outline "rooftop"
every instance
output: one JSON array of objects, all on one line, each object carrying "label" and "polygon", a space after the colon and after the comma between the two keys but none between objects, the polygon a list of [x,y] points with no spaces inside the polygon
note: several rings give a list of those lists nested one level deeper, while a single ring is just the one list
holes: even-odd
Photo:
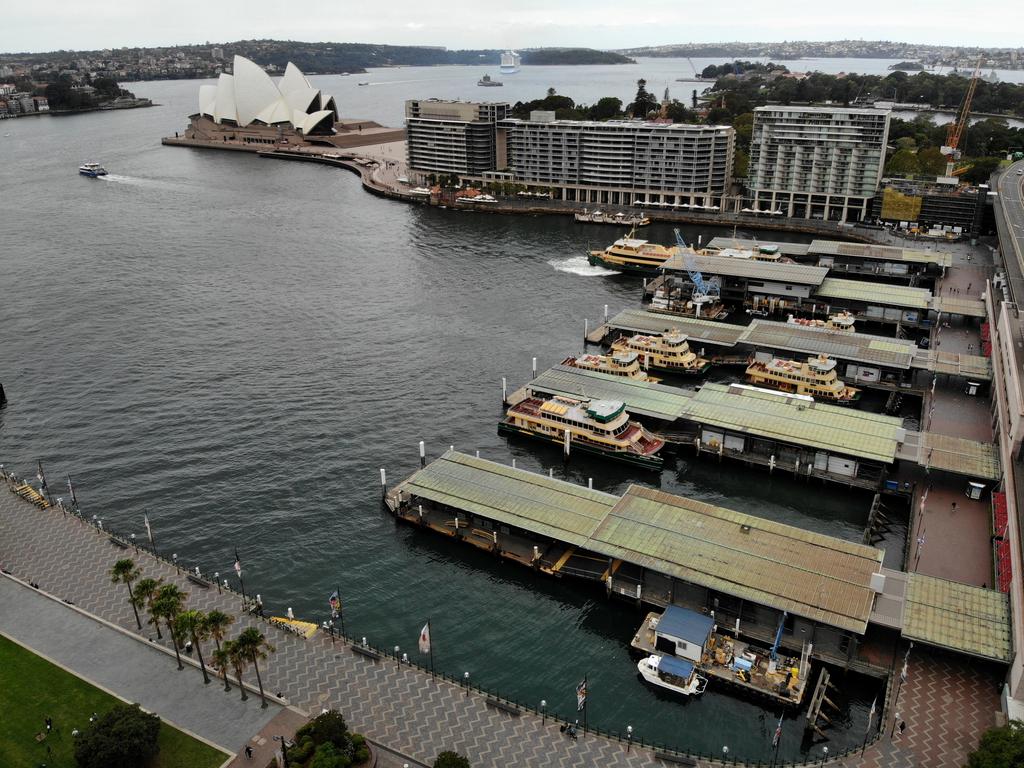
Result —
[{"label": "rooftop", "polygon": [[749,325],[739,337],[738,342],[755,346],[811,354],[826,354],[841,360],[905,369],[909,369],[917,348],[913,341],[866,334],[834,330],[817,326],[806,326],[790,323],[757,319]]},{"label": "rooftop", "polygon": [[546,371],[532,381],[528,386],[531,391],[552,395],[566,395],[570,397],[609,399],[623,401],[629,413],[670,422],[679,419],[692,396],[692,392],[649,382],[568,366],[558,365]]},{"label": "rooftop", "polygon": [[734,346],[744,331],[743,327],[709,320],[682,317],[660,313],[637,310],[625,310],[618,314],[608,322],[609,326],[619,330],[650,334],[663,334],[673,330],[685,334],[691,341],[712,343],[725,346]]},{"label": "rooftop", "polygon": [[873,305],[885,305],[903,308],[928,310],[931,305],[933,297],[930,290],[919,288],[826,277],[815,293],[818,298],[855,300]]},{"label": "rooftop", "polygon": [[976,587],[915,573],[909,575],[905,600],[903,638],[957,650],[970,655],[1007,662],[1012,658],[1008,596],[999,591]]},{"label": "rooftop", "polygon": [[779,249],[779,253],[784,256],[807,256],[809,245],[805,243],[795,243],[762,241],[719,236],[714,238],[707,244],[706,248],[720,250],[730,248],[735,248],[751,250],[764,246],[775,246]]},{"label": "rooftop", "polygon": [[662,270],[683,271],[688,270],[688,260],[702,273],[725,276],[771,280],[781,282],[816,286],[821,285],[828,272],[827,268],[806,265],[733,258],[728,256],[712,255],[707,256],[691,254],[689,259],[678,253],[668,258],[661,266]]},{"label": "rooftop", "polygon": [[952,254],[947,252],[912,249],[899,247],[828,240],[813,240],[807,248],[807,252],[812,255],[841,256],[878,260],[936,264],[943,267],[952,266]]},{"label": "rooftop", "polygon": [[985,305],[983,300],[939,295],[932,299],[931,308],[936,311],[970,317],[984,318],[986,314]]}]

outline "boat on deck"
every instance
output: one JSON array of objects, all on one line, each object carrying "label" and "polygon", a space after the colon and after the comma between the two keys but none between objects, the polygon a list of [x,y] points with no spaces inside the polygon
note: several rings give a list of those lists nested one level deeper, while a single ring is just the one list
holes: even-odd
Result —
[{"label": "boat on deck", "polygon": [[775,358],[767,361],[754,361],[746,370],[746,379],[751,385],[769,388],[798,395],[807,396],[837,404],[851,404],[861,397],[861,390],[847,385],[838,377],[836,360],[823,354],[808,357],[806,362]]},{"label": "boat on deck", "polygon": [[621,337],[613,342],[611,347],[614,352],[634,352],[638,354],[640,364],[646,369],[655,368],[685,375],[703,375],[711,366],[711,361],[698,355],[691,350],[686,334],[676,331],[670,331],[662,336],[638,334],[626,337]]},{"label": "boat on deck", "polygon": [[650,376],[641,367],[639,353],[631,351],[615,351],[608,355],[585,354],[578,356],[571,356],[564,359],[560,364],[622,377],[653,383],[657,383],[661,380]]},{"label": "boat on deck", "polygon": [[638,662],[637,667],[643,679],[649,683],[683,695],[698,695],[705,690],[708,679],[697,673],[695,665],[689,661],[667,656],[651,655]]},{"label": "boat on deck", "polygon": [[79,174],[85,176],[94,178],[106,175],[108,173],[104,167],[98,163],[89,162],[91,163],[85,163],[79,167]]},{"label": "boat on deck", "polygon": [[568,442],[570,452],[575,450],[602,456],[649,469],[661,469],[664,461],[661,451],[666,441],[654,436],[638,422],[631,420],[623,402],[607,400],[580,400],[557,396],[547,400],[536,397],[530,397],[510,407],[498,427],[499,434],[523,435],[562,445]]},{"label": "boat on deck", "polygon": [[620,238],[602,251],[596,250],[589,251],[588,260],[591,265],[600,266],[622,272],[646,275],[656,275],[663,264],[676,253],[677,249],[634,237],[635,227],[624,237]]}]

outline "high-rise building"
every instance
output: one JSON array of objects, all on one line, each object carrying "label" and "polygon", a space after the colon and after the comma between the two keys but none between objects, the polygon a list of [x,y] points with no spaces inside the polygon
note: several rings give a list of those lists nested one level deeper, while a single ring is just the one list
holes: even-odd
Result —
[{"label": "high-rise building", "polygon": [[410,169],[421,174],[446,173],[478,177],[484,173],[495,169],[496,124],[508,114],[508,103],[483,103],[427,99],[406,101],[407,156]]},{"label": "high-rise building", "polygon": [[690,207],[721,207],[723,197],[728,193],[733,169],[735,133],[731,127],[647,122],[635,120],[599,121],[557,120],[552,112],[533,112],[529,120],[506,119],[499,124],[497,145],[496,170],[508,172],[516,183],[549,188],[555,198],[591,203],[676,205]]},{"label": "high-rise building", "polygon": [[882,175],[890,116],[887,110],[863,108],[776,106],[763,106],[755,109],[745,204],[756,210],[780,211],[789,217],[844,222],[859,221],[867,218]]}]

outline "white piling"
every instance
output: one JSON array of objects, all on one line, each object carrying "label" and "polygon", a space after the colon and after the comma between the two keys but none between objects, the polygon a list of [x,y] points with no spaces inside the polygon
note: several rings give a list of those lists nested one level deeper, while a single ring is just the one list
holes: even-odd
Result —
[{"label": "white piling", "polygon": [[585,323],[584,340],[586,340],[589,335],[589,321],[586,317],[585,319]]},{"label": "white piling", "polygon": [[514,457],[512,460],[512,468],[515,469],[516,469],[516,460]]},{"label": "white piling", "polygon": [[647,278],[643,278],[643,288],[645,292],[647,288],[648,279]]},{"label": "white piling", "polygon": [[475,454],[476,458],[479,459],[480,457],[480,451],[476,449]]},{"label": "white piling", "polygon": [[382,491],[382,496],[386,497],[387,493],[387,489],[386,472],[385,468],[380,468],[380,475]]},{"label": "white piling", "polygon": [[454,445],[450,445],[449,451],[454,452]]},{"label": "white piling", "polygon": [[609,305],[605,303],[604,308],[604,321],[606,322],[608,321],[609,313]]},{"label": "white piling", "polygon": [[532,361],[532,377],[536,379],[537,373],[537,358],[533,356]]},{"label": "white piling", "polygon": [[424,467],[426,463],[425,458],[425,443],[422,439],[419,443],[419,454],[421,463],[421,467]]},{"label": "white piling", "polygon": [[771,455],[769,461],[769,467],[770,473],[772,473],[775,467],[776,463],[775,455]]},{"label": "white piling", "polygon": [[549,468],[549,478],[553,479],[553,468]]},{"label": "white piling", "polygon": [[507,403],[507,378],[502,376],[502,404]]},{"label": "white piling", "polygon": [[702,243],[702,235],[698,234],[698,248],[700,248]]},{"label": "white piling", "polygon": [[418,511],[419,517],[422,521],[423,515],[423,509],[422,504],[418,504]]},{"label": "white piling", "polygon": [[592,477],[588,479],[588,489],[592,490],[593,488],[593,481]]}]

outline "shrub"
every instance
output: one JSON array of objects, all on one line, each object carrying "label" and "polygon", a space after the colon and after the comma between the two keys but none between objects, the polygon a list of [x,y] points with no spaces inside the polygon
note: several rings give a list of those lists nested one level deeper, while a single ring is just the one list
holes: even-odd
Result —
[{"label": "shrub", "polygon": [[453,751],[443,751],[438,755],[433,764],[433,768],[470,768],[470,764],[467,758]]},{"label": "shrub", "polygon": [[288,750],[288,754],[289,762],[296,765],[304,765],[313,754],[316,748],[316,744],[308,734],[301,735],[301,738],[297,732],[296,737],[296,745]]},{"label": "shrub", "polygon": [[79,735],[74,744],[75,761],[79,768],[142,768],[160,751],[157,743],[160,727],[159,716],[143,712],[138,705],[117,704],[108,712],[102,715]]},{"label": "shrub", "polygon": [[1011,766],[1018,766],[1024,763],[1024,723],[1017,720],[1012,720],[1005,726],[990,729],[984,733],[976,750],[968,756],[968,768],[1007,768]]},{"label": "shrub", "polygon": [[351,761],[348,756],[343,754],[331,743],[323,743],[317,747],[313,757],[307,768],[347,768],[351,765]]}]

